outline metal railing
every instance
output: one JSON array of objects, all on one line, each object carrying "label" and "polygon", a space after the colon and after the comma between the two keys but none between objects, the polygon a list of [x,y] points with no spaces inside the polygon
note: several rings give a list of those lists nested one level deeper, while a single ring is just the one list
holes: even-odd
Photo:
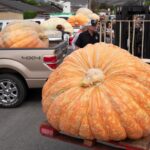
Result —
[{"label": "metal railing", "polygon": [[[100,32],[100,40],[101,42],[112,43],[119,46],[120,47],[125,49],[131,53],[133,55],[141,58],[145,62],[146,62],[150,63],[150,55],[149,57],[150,51],[150,46],[145,46],[150,44],[147,43],[150,39],[146,39],[145,33],[148,34],[145,32],[150,32],[150,30],[146,28],[150,28],[150,20],[128,20],[110,20],[111,26],[108,32],[107,23],[109,21],[101,21],[99,25]],[[137,39],[141,39],[139,40],[137,45]],[[140,27],[137,27],[137,25],[140,25]],[[139,32],[140,34],[137,33]],[[150,33],[149,34],[150,36]]]}]

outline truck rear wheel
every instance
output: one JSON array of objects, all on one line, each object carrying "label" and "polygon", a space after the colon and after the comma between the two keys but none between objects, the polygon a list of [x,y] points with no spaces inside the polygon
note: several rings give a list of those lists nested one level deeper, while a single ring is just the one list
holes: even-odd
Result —
[{"label": "truck rear wheel", "polygon": [[7,108],[11,108],[19,106],[23,101],[25,98],[27,93],[27,89],[24,82],[23,83],[22,79],[17,76],[13,74],[0,74],[0,105],[3,107]]}]

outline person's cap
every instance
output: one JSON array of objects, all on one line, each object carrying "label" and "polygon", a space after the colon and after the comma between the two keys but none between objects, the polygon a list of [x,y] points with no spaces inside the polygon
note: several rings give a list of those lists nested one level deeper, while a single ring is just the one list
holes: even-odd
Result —
[{"label": "person's cap", "polygon": [[97,20],[91,20],[84,26],[96,26],[97,24]]}]

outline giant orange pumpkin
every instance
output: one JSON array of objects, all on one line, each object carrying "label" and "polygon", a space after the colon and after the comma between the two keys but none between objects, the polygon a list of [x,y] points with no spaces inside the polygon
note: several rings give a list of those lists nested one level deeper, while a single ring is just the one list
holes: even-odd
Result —
[{"label": "giant orange pumpkin", "polygon": [[66,57],[64,61],[50,76],[43,88],[42,95],[42,100],[43,110],[46,114],[48,121],[53,127],[59,131],[62,131],[75,136],[80,136],[87,139],[95,139],[107,141],[112,140],[116,141],[128,138],[133,139],[138,139],[146,136],[150,134],[150,66],[138,58],[134,57],[126,51],[118,47],[111,44],[98,43],[94,45],[87,45],[85,48],[77,50],[67,57]]},{"label": "giant orange pumpkin", "polygon": [[44,33],[44,31],[41,26],[36,23],[28,21],[18,21],[8,24],[2,31],[1,38],[4,45],[4,47],[9,48],[44,48],[48,47],[48,38]]}]

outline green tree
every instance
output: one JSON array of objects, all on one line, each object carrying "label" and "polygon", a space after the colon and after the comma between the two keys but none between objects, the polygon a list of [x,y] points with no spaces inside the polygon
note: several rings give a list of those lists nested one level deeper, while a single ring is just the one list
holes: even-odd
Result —
[{"label": "green tree", "polygon": [[146,0],[144,4],[144,5],[149,6],[150,6],[150,0]]},{"label": "green tree", "polygon": [[102,3],[99,5],[99,9],[108,9],[109,7],[106,3]]},{"label": "green tree", "polygon": [[34,0],[22,0],[26,3],[28,3],[28,4],[37,6],[39,4]]},{"label": "green tree", "polygon": [[37,13],[38,12],[30,11],[26,11],[25,13],[24,11],[23,17],[24,15],[24,19],[31,19],[36,17]]}]

